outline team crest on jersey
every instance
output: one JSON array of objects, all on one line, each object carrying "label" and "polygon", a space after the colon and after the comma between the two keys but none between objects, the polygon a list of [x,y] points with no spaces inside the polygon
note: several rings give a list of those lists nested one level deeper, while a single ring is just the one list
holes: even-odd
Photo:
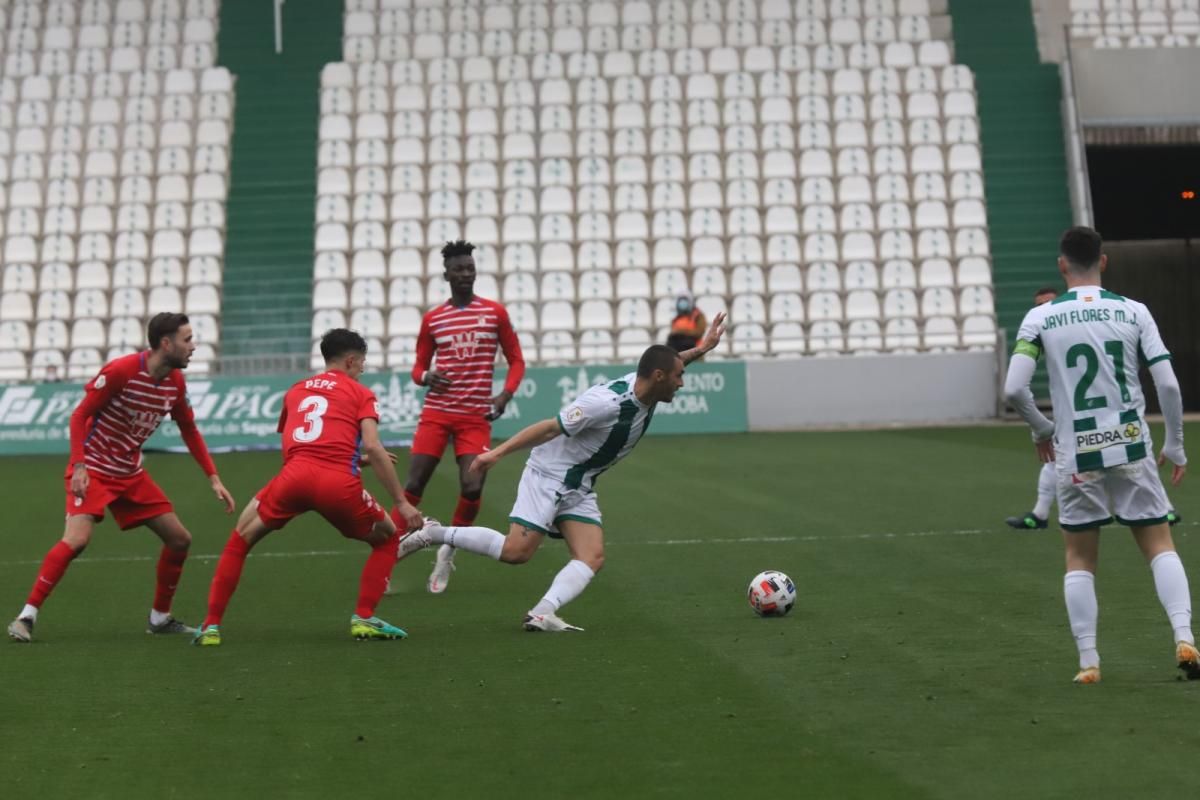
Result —
[{"label": "team crest on jersey", "polygon": [[451,339],[450,346],[457,358],[464,359],[469,359],[474,357],[478,344],[478,340],[475,330],[458,332],[451,335]]},{"label": "team crest on jersey", "polygon": [[133,411],[129,417],[129,421],[132,427],[141,429],[148,435],[156,430],[161,420],[160,415],[154,412],[140,411]]}]

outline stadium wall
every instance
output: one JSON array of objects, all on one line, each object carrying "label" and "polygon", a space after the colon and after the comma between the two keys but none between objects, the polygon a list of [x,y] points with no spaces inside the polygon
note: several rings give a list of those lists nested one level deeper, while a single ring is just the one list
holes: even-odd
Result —
[{"label": "stadium wall", "polygon": [[935,424],[972,421],[995,417],[998,413],[1000,366],[997,354],[988,350],[945,353],[805,359],[751,362],[747,363],[747,398],[749,430],[758,431],[892,424]]},{"label": "stadium wall", "polygon": [[[691,365],[674,403],[658,408],[650,434],[733,433],[746,431],[875,424],[961,422],[994,416],[997,411],[998,362],[991,351],[878,357],[842,357],[771,361],[716,361]],[[211,448],[218,451],[279,449],[277,426],[283,395],[299,376],[279,375],[253,378],[225,377],[189,381],[188,395],[201,430]],[[0,387],[0,455],[65,454],[69,451],[69,418],[82,396],[81,384],[52,383]],[[530,367],[506,413],[493,427],[496,437],[504,439],[534,421],[555,416],[564,405],[591,385],[626,375],[635,368],[628,365]],[[408,445],[420,413],[424,389],[413,384],[406,373],[368,373],[361,379],[380,398],[381,432],[389,446]],[[176,425],[168,419],[148,443],[149,449],[184,450]],[[503,384],[503,371],[498,371],[496,390]]]},{"label": "stadium wall", "polygon": [[1080,118],[1084,126],[1133,126],[1195,124],[1200,122],[1200,82],[1195,79],[1200,73],[1200,48],[1147,48],[1101,49],[1079,47],[1072,50],[1073,71]]}]

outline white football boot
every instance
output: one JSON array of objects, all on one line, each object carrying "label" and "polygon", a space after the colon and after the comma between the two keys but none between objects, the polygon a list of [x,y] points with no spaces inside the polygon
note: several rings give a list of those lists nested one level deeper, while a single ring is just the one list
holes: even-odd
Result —
[{"label": "white football boot", "polygon": [[449,545],[443,544],[438,548],[434,567],[427,581],[427,589],[429,593],[438,594],[446,591],[451,573],[455,570],[454,557],[456,548]]},{"label": "white football boot", "polygon": [[524,617],[523,626],[526,631],[565,632],[584,632],[583,628],[569,624],[555,614],[536,615],[528,614]]},{"label": "white football boot", "polygon": [[407,534],[399,540],[397,561],[402,560],[413,553],[432,545],[433,541],[430,534],[431,530],[443,527],[438,521],[430,517],[425,517],[425,524],[421,529]]}]

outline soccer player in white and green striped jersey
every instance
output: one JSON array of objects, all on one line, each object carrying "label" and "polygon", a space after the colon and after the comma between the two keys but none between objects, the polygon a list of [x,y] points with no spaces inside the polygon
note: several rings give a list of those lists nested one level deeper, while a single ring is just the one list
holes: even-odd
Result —
[{"label": "soccer player in white and green striped jersey", "polygon": [[533,447],[521,477],[507,535],[485,527],[446,527],[430,519],[424,528],[400,539],[400,559],[431,544],[447,544],[506,563],[521,564],[529,560],[547,536],[565,539],[572,558],[555,577],[547,593],[526,614],[522,624],[527,631],[582,631],[562,620],[556,612],[582,593],[604,562],[602,519],[595,491],[597,478],[631,453],[650,425],[657,403],[670,403],[683,384],[684,366],[717,347],[724,329],[725,314],[718,314],[697,347],[680,353],[663,345],[653,345],[644,352],[634,373],[587,389],[555,417],[530,425],[496,448],[478,456],[469,469],[484,472],[509,453]]},{"label": "soccer player in white and green striped jersey", "polygon": [[[1098,607],[1095,589],[1100,527],[1116,521],[1131,528],[1134,538],[1150,566],[1157,592],[1174,632],[1177,665],[1191,679],[1200,678],[1200,653],[1195,646],[1191,623],[1191,600],[1186,573],[1174,547],[1167,520],[1169,504],[1155,465],[1138,372],[1139,359],[1148,363],[1165,421],[1166,435],[1159,463],[1173,463],[1172,483],[1178,485],[1186,472],[1181,392],[1156,324],[1145,305],[1101,288],[1101,274],[1107,266],[1100,236],[1089,227],[1069,228],[1061,238],[1058,265],[1068,290],[1054,301],[1031,309],[1020,326],[1005,385],[1006,399],[1032,427],[1037,451],[1043,462],[1055,461],[1057,469],[1057,496],[1066,552],[1064,591],[1069,620],[1080,657],[1076,683],[1098,683],[1100,678],[1097,632]],[[1049,421],[1036,407],[1029,386],[1038,358],[1045,355],[1055,422]]]},{"label": "soccer player in white and green striped jersey", "polygon": [[[1057,471],[1053,462],[1043,463],[1038,477],[1036,499],[1031,511],[1005,518],[1007,526],[1021,530],[1047,529],[1049,513],[1056,497]],[[1036,290],[1034,294],[1034,307],[1054,301],[1059,295],[1060,290],[1047,286]],[[1183,518],[1171,507],[1168,511],[1168,525],[1175,526]]]}]

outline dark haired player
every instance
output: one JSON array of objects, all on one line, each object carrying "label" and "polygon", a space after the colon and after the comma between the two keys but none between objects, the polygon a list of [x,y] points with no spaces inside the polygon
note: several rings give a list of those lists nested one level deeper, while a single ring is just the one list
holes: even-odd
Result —
[{"label": "dark haired player", "polygon": [[[1151,571],[1158,597],[1173,630],[1177,665],[1190,680],[1200,678],[1200,658],[1191,625],[1191,599],[1186,571],[1175,549],[1168,523],[1169,504],[1155,461],[1137,364],[1144,359],[1154,383],[1165,422],[1165,438],[1156,464],[1172,462],[1172,485],[1179,485],[1186,471],[1181,390],[1153,316],[1144,304],[1102,288],[1101,277],[1107,264],[1098,232],[1086,227],[1071,227],[1060,237],[1058,267],[1068,290],[1050,303],[1030,309],[1020,325],[1005,384],[1005,397],[1032,429],[1039,459],[1056,464],[1057,498],[1066,556],[1066,572],[1063,584],[1068,617],[1080,659],[1075,683],[1091,684],[1100,682],[1100,659],[1097,647],[1098,608],[1095,581],[1099,557],[1100,528],[1115,521],[1129,528]],[[1051,423],[1035,406],[1029,384],[1039,358],[1045,355],[1055,420]]]},{"label": "dark haired player", "polygon": [[602,519],[594,487],[598,477],[632,452],[647,430],[658,402],[670,403],[683,384],[684,366],[716,347],[723,333],[725,314],[718,314],[697,347],[680,353],[664,345],[652,345],[642,355],[635,373],[589,388],[553,418],[535,423],[473,461],[472,471],[485,472],[507,454],[533,446],[521,477],[507,535],[485,527],[443,526],[430,519],[423,528],[400,539],[400,559],[430,544],[448,544],[513,565],[528,561],[547,536],[565,539],[572,559],[555,577],[548,592],[525,615],[522,626],[529,631],[580,631],[557,616],[558,610],[581,594],[604,562]]},{"label": "dark haired player", "polygon": [[[257,542],[305,512],[316,511],[347,538],[361,540],[373,548],[362,573],[356,610],[350,621],[350,634],[357,639],[398,639],[406,637],[405,631],[376,617],[374,613],[397,557],[397,546],[402,529],[416,529],[423,523],[418,511],[406,502],[390,459],[378,436],[378,406],[374,393],[357,381],[364,369],[368,344],[357,332],[336,328],[325,333],[320,344],[327,370],[294,384],[286,393],[278,429],[282,436],[284,466],[244,509],[223,550],[210,589],[207,615],[194,643],[204,646],[221,645],[221,619],[236,588],[248,553]],[[360,466],[364,456],[395,503],[391,518],[363,487]]]},{"label": "dark haired player", "polygon": [[85,387],[84,397],[70,418],[70,461],[66,473],[66,526],[61,540],[46,555],[24,607],[8,628],[8,636],[16,642],[30,643],[40,608],[65,573],[72,560],[88,546],[96,524],[103,520],[106,507],[123,531],[145,524],[163,543],[156,570],[156,588],[146,632],[156,634],[195,632],[171,616],[171,605],[190,548],[191,535],[174,512],[171,502],[142,467],[142,447],[169,413],[178,425],[184,443],[210,480],[212,490],[230,514],[235,509],[234,499],[222,484],[189,405],[183,373],[196,347],[187,315],[176,313],[159,313],[149,321],[147,333],[150,349],[118,358],[105,365]]},{"label": "dark haired player", "polygon": [[[472,244],[459,239],[443,246],[444,279],[450,284],[451,298],[427,313],[421,322],[412,377],[415,383],[429,388],[415,432],[404,496],[416,507],[449,442],[452,438],[459,472],[460,495],[452,518],[453,525],[471,525],[479,512],[485,473],[470,470],[471,463],[488,449],[491,439],[491,422],[502,415],[526,371],[520,344],[503,304],[476,296],[473,291],[476,273]],[[429,593],[445,592],[453,565],[454,547],[446,546],[438,549],[435,565],[426,583]],[[501,393],[491,395],[497,350],[502,350],[509,368]]]}]

